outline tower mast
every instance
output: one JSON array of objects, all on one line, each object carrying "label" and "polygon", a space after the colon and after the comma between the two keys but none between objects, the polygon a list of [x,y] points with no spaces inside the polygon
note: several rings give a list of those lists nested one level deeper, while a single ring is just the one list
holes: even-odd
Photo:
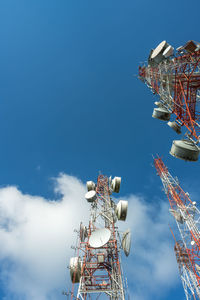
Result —
[{"label": "tower mast", "polygon": [[[186,137],[182,140],[175,140],[173,142],[170,154],[178,158],[191,161],[198,161],[199,149],[198,145],[200,141],[200,114],[198,106],[200,95],[200,44],[193,41],[189,41],[183,46],[176,49],[176,53],[174,52],[174,48],[165,41],[163,41],[154,49],[150,53],[147,65],[143,65],[139,67],[139,78],[152,90],[153,94],[158,95],[160,99],[155,103],[158,107],[154,109],[152,117],[165,121],[168,121],[168,125],[180,135],[182,126],[186,129]],[[174,120],[170,121],[171,114],[174,116]]]},{"label": "tower mast", "polygon": [[196,206],[196,202],[192,202],[189,196],[189,194],[184,192],[180,186],[177,178],[173,178],[164,164],[161,158],[158,157],[154,159],[154,165],[161,180],[163,184],[164,190],[168,198],[170,206],[169,210],[176,222],[179,233],[179,237],[180,241],[176,242],[174,249],[175,251],[180,274],[186,297],[186,299],[200,299],[200,229],[200,212]]},{"label": "tower mast", "polygon": [[[90,203],[90,217],[89,224],[86,228],[81,222],[78,234],[77,256],[70,259],[70,270],[72,285],[71,299],[100,299],[104,297],[113,300],[123,300],[127,299],[127,294],[122,270],[120,249],[122,248],[127,256],[129,255],[130,247],[130,232],[129,230],[124,233],[121,241],[116,223],[117,219],[125,221],[127,213],[128,204],[127,201],[121,201],[116,205],[111,196],[112,192],[119,192],[121,180],[120,176],[112,179],[104,175],[99,175],[96,184],[92,181],[88,181],[87,184],[88,191],[85,196],[86,200]],[[75,283],[79,284],[76,298],[75,295]]]}]

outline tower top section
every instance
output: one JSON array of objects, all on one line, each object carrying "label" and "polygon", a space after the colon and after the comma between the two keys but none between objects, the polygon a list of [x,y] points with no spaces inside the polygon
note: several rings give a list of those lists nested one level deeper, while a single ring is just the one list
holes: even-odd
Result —
[{"label": "tower top section", "polygon": [[199,106],[200,92],[200,43],[189,40],[184,46],[178,47],[175,52],[174,48],[165,41],[163,41],[154,49],[150,51],[147,62],[139,66],[139,78],[149,87],[153,94],[159,97],[159,101],[155,101],[156,106],[153,111],[152,117],[163,121],[167,121],[168,126],[174,130],[177,134],[181,134],[183,129],[185,132],[185,137],[181,140],[174,140],[171,147],[170,154],[174,157],[189,161],[197,161],[199,156],[200,148],[199,149],[200,135],[200,110]]}]

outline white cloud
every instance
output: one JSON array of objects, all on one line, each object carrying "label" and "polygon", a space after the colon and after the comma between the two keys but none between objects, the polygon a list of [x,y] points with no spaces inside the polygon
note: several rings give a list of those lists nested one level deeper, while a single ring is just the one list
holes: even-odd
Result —
[{"label": "white cloud", "polygon": [[[5,299],[36,300],[63,299],[61,292],[66,286],[69,271],[66,267],[70,256],[74,254],[70,248],[75,239],[74,229],[79,227],[80,219],[87,225],[89,208],[84,198],[85,190],[83,183],[73,176],[62,174],[55,181],[55,192],[61,195],[59,201],[49,201],[41,197],[25,195],[15,187],[11,186],[0,189],[0,261],[1,269],[0,278],[4,285],[6,293]],[[151,299],[150,295],[156,295],[159,288],[165,288],[173,286],[177,279],[177,268],[173,251],[173,245],[168,228],[168,205],[162,202],[158,205],[147,204],[141,197],[129,196],[129,212],[127,222],[119,222],[118,224],[121,230],[131,226],[133,237],[132,251],[129,257],[123,259],[125,271],[128,275],[130,288],[132,287],[134,300]],[[148,290],[148,295],[144,295],[144,289]]]},{"label": "white cloud", "polygon": [[[22,194],[16,187],[8,187],[0,189],[0,244],[1,276],[4,280],[5,287],[7,287],[7,299],[19,299],[13,295],[18,295],[20,299],[31,299],[36,300],[50,299],[50,295],[53,290],[57,288],[57,296],[51,299],[58,299],[61,292],[65,287],[66,273],[68,273],[67,267],[69,256],[72,251],[70,248],[74,241],[75,236],[74,229],[79,227],[80,220],[87,219],[88,209],[88,205],[84,199],[85,189],[84,185],[77,178],[62,174],[56,180],[55,192],[62,194],[60,201],[48,201],[41,197],[37,197]],[[8,257],[9,263],[4,263]]]}]

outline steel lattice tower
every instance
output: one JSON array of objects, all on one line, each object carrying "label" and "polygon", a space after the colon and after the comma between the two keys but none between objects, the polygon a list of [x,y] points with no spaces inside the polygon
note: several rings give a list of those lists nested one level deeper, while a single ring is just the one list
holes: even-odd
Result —
[{"label": "steel lattice tower", "polygon": [[[120,250],[123,248],[126,255],[128,256],[130,249],[130,231],[128,230],[124,233],[121,240],[116,223],[117,219],[122,220],[126,219],[128,202],[120,200],[117,206],[111,198],[112,192],[119,192],[121,178],[115,177],[113,180],[103,175],[98,176],[97,184],[91,181],[87,182],[88,193],[86,193],[86,199],[91,204],[89,225],[86,227],[81,223],[78,233],[78,240],[77,247],[75,247],[76,256],[70,259],[70,273],[72,282],[71,299],[101,299],[124,300],[129,298],[126,290],[127,284],[124,279],[122,271]],[[75,283],[79,284],[77,293],[75,287]]]},{"label": "steel lattice tower", "polygon": [[199,150],[198,144],[200,141],[200,116],[198,104],[200,99],[200,44],[192,41],[187,42],[185,46],[179,47],[175,54],[172,46],[168,45],[166,41],[164,41],[151,51],[147,65],[143,65],[139,67],[139,78],[152,90],[153,94],[159,95],[160,101],[155,103],[158,107],[154,109],[152,117],[169,122],[172,113],[175,119],[167,124],[179,134],[181,133],[181,129],[183,126],[186,130],[185,137],[182,141],[174,141],[170,153],[176,157],[187,160],[198,160]]},{"label": "steel lattice tower", "polygon": [[160,177],[163,184],[164,190],[168,198],[170,205],[170,212],[173,216],[175,220],[180,234],[179,237],[180,241],[176,242],[174,249],[175,251],[180,274],[186,297],[186,299],[200,299],[200,229],[200,212],[196,206],[196,203],[191,201],[188,194],[183,191],[178,182],[178,178],[173,178],[164,164],[161,158],[157,157],[159,158],[154,159],[154,164],[158,174]]}]

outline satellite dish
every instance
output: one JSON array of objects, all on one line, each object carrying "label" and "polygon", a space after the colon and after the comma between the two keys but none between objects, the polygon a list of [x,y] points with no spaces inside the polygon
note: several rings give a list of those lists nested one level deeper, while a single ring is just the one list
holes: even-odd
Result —
[{"label": "satellite dish", "polygon": [[82,263],[81,262],[80,257],[73,257],[71,258],[70,259],[70,273],[71,281],[74,283],[78,283],[80,282],[81,274]]},{"label": "satellite dish", "polygon": [[125,221],[126,219],[128,207],[128,201],[120,200],[117,205],[116,209],[116,213],[118,220],[120,220]]},{"label": "satellite dish", "polygon": [[168,46],[167,42],[165,40],[161,42],[153,51],[151,55],[151,58],[154,59],[161,53],[165,52],[164,51]]},{"label": "satellite dish", "polygon": [[114,192],[119,193],[121,182],[121,177],[114,177],[114,178],[111,183],[111,187],[113,191]]},{"label": "satellite dish", "polygon": [[92,181],[87,181],[87,184],[86,182],[87,189],[88,191],[95,190],[96,186],[94,182]]},{"label": "satellite dish", "polygon": [[168,126],[174,130],[177,134],[181,134],[181,126],[174,121],[173,122],[169,121],[167,124]]},{"label": "satellite dish", "polygon": [[83,225],[81,221],[80,228],[80,238],[81,242],[84,242],[85,239],[88,235],[86,226]]},{"label": "satellite dish", "polygon": [[129,228],[128,230],[123,233],[122,240],[122,247],[126,256],[128,256],[130,252],[131,242],[131,232]]},{"label": "satellite dish", "polygon": [[106,228],[101,228],[103,229],[98,229],[93,232],[92,233],[89,239],[89,245],[93,248],[99,248],[104,246],[109,240],[111,235],[111,231],[110,230]]},{"label": "satellite dish", "polygon": [[199,150],[197,146],[190,141],[188,140],[174,140],[170,151],[170,154],[175,157],[178,158],[188,161],[197,161],[198,159],[199,154]]},{"label": "satellite dish", "polygon": [[174,48],[170,45],[164,50],[163,55],[166,59],[167,58],[173,55],[174,51]]},{"label": "satellite dish", "polygon": [[94,202],[96,199],[97,198],[96,194],[97,193],[93,190],[90,191],[85,194],[85,195],[86,200],[89,202]]},{"label": "satellite dish", "polygon": [[152,116],[154,118],[165,121],[169,121],[170,119],[171,114],[166,108],[162,107],[157,107],[159,108],[154,108]]},{"label": "satellite dish", "polygon": [[155,61],[158,64],[164,59],[166,58],[163,56],[163,53],[168,46],[169,46],[166,41],[162,41],[154,50],[151,55],[151,59]]}]

